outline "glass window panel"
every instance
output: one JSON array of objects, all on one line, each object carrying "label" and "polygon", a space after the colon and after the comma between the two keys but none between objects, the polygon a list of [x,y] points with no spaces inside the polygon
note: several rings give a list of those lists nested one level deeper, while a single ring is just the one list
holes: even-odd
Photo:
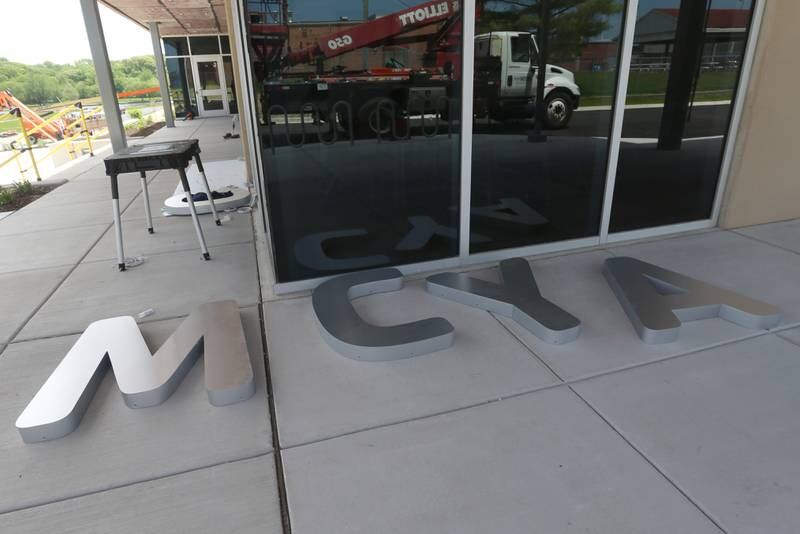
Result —
[{"label": "glass window panel", "polygon": [[193,79],[191,73],[191,66],[189,58],[166,58],[166,66],[171,98],[176,117],[185,117],[189,111],[196,115],[196,102]]},{"label": "glass window panel", "polygon": [[236,98],[235,85],[235,81],[231,56],[223,56],[223,62],[227,87],[227,97],[229,105],[228,108],[230,113],[234,114],[238,113],[238,106]]},{"label": "glass window panel", "polygon": [[706,219],[711,216],[731,114],[753,7],[751,0],[649,0],[640,2],[620,152],[610,230],[617,232]]},{"label": "glass window panel", "polygon": [[220,89],[221,85],[220,80],[218,62],[214,61],[198,61],[197,65],[198,81],[201,91]]},{"label": "glass window panel", "polygon": [[230,54],[231,52],[229,39],[227,35],[221,35],[220,37],[221,51],[224,54]]},{"label": "glass window panel", "polygon": [[219,54],[220,52],[219,41],[217,36],[202,36],[200,37],[190,37],[191,51],[192,55],[215,54]]},{"label": "glass window panel", "polygon": [[189,55],[189,50],[186,37],[166,37],[162,39],[164,46],[165,56],[182,56]]},{"label": "glass window panel", "polygon": [[255,90],[258,95],[262,147],[278,281],[285,282],[362,269],[447,258],[458,255],[458,236],[460,176],[461,13],[459,0],[447,0],[416,18],[415,2],[370,0],[366,14],[363,0],[333,1],[293,0],[291,18],[280,12],[282,1],[248,1],[248,21],[254,60]]},{"label": "glass window panel", "polygon": [[224,103],[222,95],[203,95],[203,109],[207,111],[215,111],[224,109]]},{"label": "glass window panel", "polygon": [[[623,13],[624,0],[545,2],[537,0],[499,1],[487,0],[476,18],[473,149],[472,169],[471,252],[480,252],[598,235],[602,208]],[[539,51],[547,65],[541,110],[537,111]]]}]

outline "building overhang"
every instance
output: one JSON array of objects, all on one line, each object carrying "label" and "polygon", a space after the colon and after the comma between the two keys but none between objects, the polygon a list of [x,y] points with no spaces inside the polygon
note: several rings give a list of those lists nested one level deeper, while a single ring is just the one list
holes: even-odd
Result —
[{"label": "building overhang", "polygon": [[103,4],[145,28],[152,22],[158,23],[161,36],[182,35],[197,35],[227,33],[227,26],[225,4],[224,0],[98,0]]}]

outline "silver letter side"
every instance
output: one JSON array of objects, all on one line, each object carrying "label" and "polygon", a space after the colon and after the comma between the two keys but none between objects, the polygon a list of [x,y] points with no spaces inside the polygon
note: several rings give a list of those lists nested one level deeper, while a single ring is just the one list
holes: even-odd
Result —
[{"label": "silver letter side", "polygon": [[352,299],[378,293],[400,290],[403,285],[402,275],[398,269],[381,269],[342,275],[324,282],[313,291],[312,300],[315,316],[323,338],[337,352],[352,359],[368,361],[383,361],[407,358],[445,349],[453,345],[454,327],[445,318],[432,318],[393,326],[381,327],[367,323],[360,317],[351,303]]},{"label": "silver letter side", "polygon": [[254,375],[242,327],[238,306],[234,300],[204,304],[184,320],[178,328],[153,356],[134,319],[128,316],[107,319],[92,323],[59,364],[19,417],[15,425],[26,443],[52,440],[65,436],[77,428],[110,363],[125,402],[131,408],[151,407],[164,402],[175,390],[200,354],[204,354],[206,387],[210,404],[220,406],[240,402],[251,397],[255,391]]},{"label": "silver letter side", "polygon": [[741,326],[754,329],[770,329],[781,322],[781,310],[773,306],[666,269],[629,257],[617,257],[605,260],[603,272],[609,284],[640,337],[646,343],[667,343],[678,340],[681,322],[717,317],[725,319]]},{"label": "silver letter side", "polygon": [[581,321],[553,303],[547,300],[541,295],[528,262],[520,257],[499,262],[503,281],[501,285],[473,278],[461,273],[443,273],[427,277],[427,291],[435,295],[467,305],[499,314],[512,319],[537,337],[550,344],[562,344],[574,341],[579,335]]}]

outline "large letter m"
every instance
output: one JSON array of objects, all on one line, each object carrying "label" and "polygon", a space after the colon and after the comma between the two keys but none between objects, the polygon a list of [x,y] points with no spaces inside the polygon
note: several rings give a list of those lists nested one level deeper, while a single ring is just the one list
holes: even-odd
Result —
[{"label": "large letter m", "polygon": [[254,376],[237,304],[233,300],[202,305],[183,321],[178,328],[153,356],[150,351],[133,317],[127,316],[93,322],[69,351],[19,417],[15,425],[26,443],[52,440],[65,436],[77,428],[110,363],[118,385],[128,408],[142,408],[156,406],[169,398],[200,355],[204,354],[206,386],[210,403],[218,407],[249,399],[255,391]]}]

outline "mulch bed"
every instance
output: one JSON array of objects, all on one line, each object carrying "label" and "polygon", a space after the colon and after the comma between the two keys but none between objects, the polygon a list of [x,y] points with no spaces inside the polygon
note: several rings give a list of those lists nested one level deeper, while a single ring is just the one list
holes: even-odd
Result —
[{"label": "mulch bed", "polygon": [[127,134],[131,137],[145,137],[151,134],[165,126],[165,122],[158,122],[147,126],[141,129],[134,132]]},{"label": "mulch bed", "polygon": [[[34,190],[30,193],[24,194],[14,194],[13,200],[9,203],[0,205],[0,212],[16,211],[27,205],[60,186],[60,183],[56,184],[32,184]],[[3,186],[5,187],[12,188],[9,186]]]}]

